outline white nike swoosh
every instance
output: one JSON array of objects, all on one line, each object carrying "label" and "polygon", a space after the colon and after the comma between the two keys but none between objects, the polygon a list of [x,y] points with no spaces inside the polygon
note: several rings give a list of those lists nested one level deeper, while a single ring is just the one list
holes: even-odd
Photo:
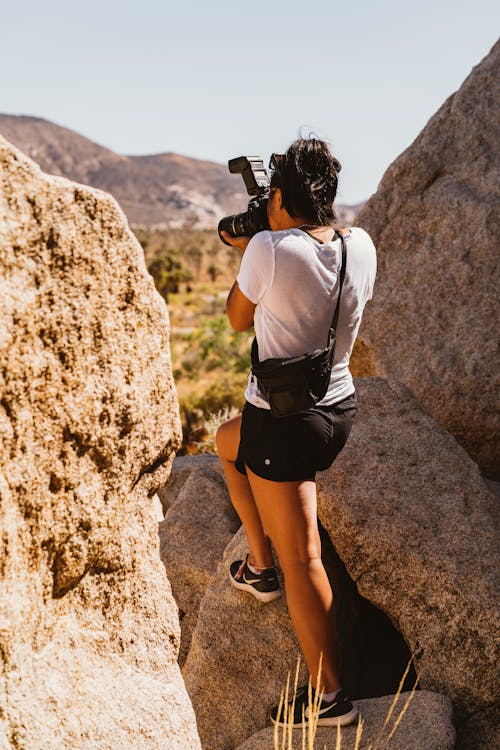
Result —
[{"label": "white nike swoosh", "polygon": [[248,584],[259,582],[260,579],[247,579],[245,574],[243,574],[243,581]]},{"label": "white nike swoosh", "polygon": [[[326,712],[332,708],[335,704],[335,700],[334,702],[330,704],[325,708],[318,710],[317,713],[318,716]],[[306,719],[307,718],[309,718],[309,706],[307,706],[305,712]]]}]

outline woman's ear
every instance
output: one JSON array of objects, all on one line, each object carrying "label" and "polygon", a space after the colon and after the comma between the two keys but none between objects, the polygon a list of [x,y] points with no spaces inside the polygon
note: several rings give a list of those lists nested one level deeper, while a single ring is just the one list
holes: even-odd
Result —
[{"label": "woman's ear", "polygon": [[285,228],[286,224],[284,226],[283,221],[286,216],[284,216],[284,212],[282,196],[282,192],[280,188],[273,188],[270,192],[267,208],[267,212],[269,223],[271,230],[276,231]]},{"label": "woman's ear", "polygon": [[270,194],[269,200],[272,204],[272,208],[276,211],[281,209],[283,207],[282,194],[281,188],[277,187],[271,189]]}]

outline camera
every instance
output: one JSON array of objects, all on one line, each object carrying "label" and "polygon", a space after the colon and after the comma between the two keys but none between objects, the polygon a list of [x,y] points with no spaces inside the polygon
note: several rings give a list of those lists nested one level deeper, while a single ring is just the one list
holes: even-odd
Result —
[{"label": "camera", "polygon": [[242,156],[229,160],[228,164],[229,172],[233,174],[241,174],[243,178],[247,192],[252,197],[245,212],[225,217],[221,219],[218,225],[219,238],[226,244],[231,244],[222,238],[221,231],[226,231],[231,237],[242,236],[252,236],[258,232],[269,228],[267,213],[267,206],[269,195],[270,180],[262,159],[257,156]]}]

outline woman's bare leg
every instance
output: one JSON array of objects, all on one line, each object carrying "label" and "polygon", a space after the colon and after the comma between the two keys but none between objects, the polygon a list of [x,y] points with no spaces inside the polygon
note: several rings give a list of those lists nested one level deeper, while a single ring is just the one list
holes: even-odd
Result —
[{"label": "woman's bare leg", "polygon": [[263,528],[261,519],[247,477],[239,472],[234,465],[237,455],[240,438],[241,414],[222,424],[218,429],[216,438],[217,450],[223,466],[231,502],[244,526],[249,548],[249,559],[250,563],[262,568],[274,566],[270,541]]},{"label": "woman's bare leg", "polygon": [[[323,692],[334,692],[340,685],[335,650],[335,610],[332,590],[321,559],[321,546],[317,523],[316,496],[316,485],[314,481],[291,482],[273,482],[254,475],[247,467],[248,478],[262,522],[277,552],[284,575],[288,609],[314,686]],[[316,684],[321,653],[322,667],[320,685]]]}]

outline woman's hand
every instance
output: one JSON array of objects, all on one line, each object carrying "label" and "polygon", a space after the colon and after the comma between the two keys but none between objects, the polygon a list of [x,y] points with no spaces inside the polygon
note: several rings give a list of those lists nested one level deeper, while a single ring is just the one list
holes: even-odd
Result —
[{"label": "woman's hand", "polygon": [[221,234],[224,238],[226,242],[232,246],[238,248],[243,254],[251,238],[250,236],[238,236],[234,237],[225,231],[221,231]]}]

